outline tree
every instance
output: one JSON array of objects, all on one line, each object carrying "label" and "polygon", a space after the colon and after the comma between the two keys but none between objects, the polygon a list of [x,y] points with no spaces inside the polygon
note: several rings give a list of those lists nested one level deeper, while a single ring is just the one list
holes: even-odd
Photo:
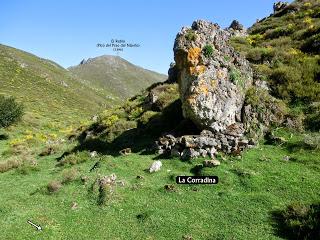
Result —
[{"label": "tree", "polygon": [[24,112],[23,109],[23,105],[19,103],[16,102],[15,98],[11,97],[5,97],[0,95],[0,128],[5,128],[20,120]]}]

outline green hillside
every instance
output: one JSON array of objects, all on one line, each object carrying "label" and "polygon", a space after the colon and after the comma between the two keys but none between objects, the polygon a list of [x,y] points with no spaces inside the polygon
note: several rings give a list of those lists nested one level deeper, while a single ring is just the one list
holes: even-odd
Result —
[{"label": "green hillside", "polygon": [[69,70],[76,76],[86,81],[99,89],[104,89],[116,96],[124,99],[130,97],[134,95],[141,90],[153,83],[165,81],[168,76],[147,70],[132,64],[118,56],[113,56],[105,55],[98,57],[82,61],[78,66],[70,67]]},{"label": "green hillside", "polygon": [[317,0],[303,1],[295,1],[282,10],[276,12],[269,17],[263,19],[256,23],[250,28],[248,37],[235,37],[231,42],[235,49],[244,54],[251,63],[255,71],[258,78],[267,81],[273,95],[285,101],[294,109],[297,117],[305,118],[306,127],[310,129],[319,129],[319,121],[315,120],[320,118],[320,109],[319,105],[320,97],[320,28],[320,2]]},{"label": "green hillside", "polygon": [[54,121],[70,121],[71,122],[79,117],[85,118],[108,106],[110,106],[116,102],[116,98],[112,99],[107,99],[102,92],[98,92],[88,85],[81,82],[75,78],[66,70],[52,61],[46,60],[20,50],[2,45],[0,45],[0,86],[1,84],[0,94],[14,96],[17,100],[25,105],[26,116],[30,118],[45,118]]}]

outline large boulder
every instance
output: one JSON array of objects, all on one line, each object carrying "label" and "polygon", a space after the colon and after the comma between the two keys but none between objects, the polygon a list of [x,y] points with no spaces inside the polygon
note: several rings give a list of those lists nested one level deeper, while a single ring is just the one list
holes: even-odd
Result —
[{"label": "large boulder", "polygon": [[181,98],[184,117],[190,119],[201,129],[208,129],[214,132],[223,132],[227,130],[229,126],[234,126],[241,122],[241,110],[244,102],[246,90],[252,85],[253,74],[248,61],[237,53],[234,50],[228,43],[231,34],[227,31],[222,29],[216,24],[201,20],[196,20],[191,27],[185,27],[177,34],[174,45],[174,55],[176,66],[180,97]]}]

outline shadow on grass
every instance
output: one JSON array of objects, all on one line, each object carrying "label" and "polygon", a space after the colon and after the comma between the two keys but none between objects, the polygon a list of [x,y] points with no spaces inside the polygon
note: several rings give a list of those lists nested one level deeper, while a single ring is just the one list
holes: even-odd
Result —
[{"label": "shadow on grass", "polygon": [[278,236],[285,239],[296,240],[311,240],[320,239],[320,203],[309,205],[298,203],[289,205],[286,209],[271,212],[271,218],[275,233]]},{"label": "shadow on grass", "polygon": [[202,164],[198,164],[200,165],[197,165],[192,168],[191,168],[190,172],[196,176],[201,176],[202,174],[202,173],[204,166]]},{"label": "shadow on grass", "polygon": [[9,136],[5,134],[0,134],[0,141],[3,140],[8,140],[9,138]]},{"label": "shadow on grass", "polygon": [[315,150],[315,148],[307,144],[303,141],[299,141],[299,142],[290,143],[286,143],[286,147],[287,149],[290,153],[297,152],[301,150]]},{"label": "shadow on grass", "polygon": [[[191,121],[184,119],[182,115],[181,102],[179,99],[167,106],[161,113],[151,118],[146,124],[139,123],[137,128],[129,129],[116,134],[117,135],[112,142],[108,141],[108,137],[110,133],[108,128],[97,123],[90,126],[77,137],[78,145],[70,151],[64,153],[59,157],[57,159],[58,161],[70,154],[81,151],[95,151],[103,155],[119,156],[120,155],[119,151],[125,148],[130,148],[132,153],[138,153],[142,155],[149,155],[155,153],[154,148],[155,141],[162,135],[167,134],[171,134],[175,136],[182,136],[184,133],[193,134],[200,132]],[[153,159],[168,159],[168,155],[159,155]]]}]

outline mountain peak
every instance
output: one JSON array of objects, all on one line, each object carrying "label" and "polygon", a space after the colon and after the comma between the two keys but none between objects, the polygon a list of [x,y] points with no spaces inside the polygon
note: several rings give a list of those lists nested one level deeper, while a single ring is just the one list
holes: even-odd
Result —
[{"label": "mountain peak", "polygon": [[166,80],[167,76],[165,75],[141,68],[118,56],[112,55],[104,55],[96,57],[82,60],[79,65],[68,68],[72,73],[78,77],[91,83],[99,88],[106,88],[110,92],[120,97],[125,98],[132,96],[149,85],[158,82]]}]

